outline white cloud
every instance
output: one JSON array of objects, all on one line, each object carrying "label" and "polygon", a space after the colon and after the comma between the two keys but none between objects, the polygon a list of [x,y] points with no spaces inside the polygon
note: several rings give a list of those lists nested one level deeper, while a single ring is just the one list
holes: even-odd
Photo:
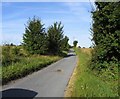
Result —
[{"label": "white cloud", "polygon": [[2,37],[4,37],[2,39],[2,43],[9,43],[20,44],[22,41],[22,35],[23,37],[22,33],[13,33],[7,34],[9,33],[4,33]]},{"label": "white cloud", "polygon": [[92,44],[91,39],[89,38],[91,38],[89,33],[85,34],[87,33],[79,34],[81,33],[77,34],[77,33],[72,35],[68,35],[71,36],[68,38],[72,39],[68,42],[72,45],[74,40],[77,40],[78,42],[78,46],[85,47],[90,47]]},{"label": "white cloud", "polygon": [[[2,0],[2,2],[95,2],[95,0],[16,0],[18,1],[14,0]],[[119,0],[98,0],[98,2],[119,2]]]},{"label": "white cloud", "polygon": [[[9,6],[13,3],[9,2],[6,2],[5,4],[4,2],[4,6]],[[5,0],[1,1],[3,2]],[[2,3],[2,5],[3,5],[3,4]]]},{"label": "white cloud", "polygon": [[79,15],[81,11],[81,13],[82,13],[86,11],[85,7],[82,6],[82,4],[77,2],[78,3],[74,2],[75,3],[71,2],[65,2],[67,3],[63,3],[68,6],[73,13]]},{"label": "white cloud", "polygon": [[21,41],[22,43],[22,37],[24,32],[24,28],[25,28],[24,24],[26,20],[24,19],[19,20],[9,21],[3,22],[2,29],[2,42],[4,43],[8,42],[6,43],[11,43],[11,42],[16,44],[20,44]]},{"label": "white cloud", "polygon": [[[16,0],[18,1],[14,0],[2,0],[2,2],[90,2],[88,1],[94,2],[96,0]],[[109,1],[110,1],[111,0],[109,0]]]},{"label": "white cloud", "polygon": [[[24,25],[28,20],[24,14],[24,13],[28,13],[25,11],[32,11],[32,14],[36,13],[38,16],[42,12],[43,15],[45,15],[41,17],[42,22],[44,23],[46,28],[51,25],[56,21],[62,21],[62,24],[66,26],[64,28],[65,32],[65,36],[66,35],[70,38],[70,42],[72,45],[73,37],[79,41],[79,45],[89,47],[91,43],[90,39],[88,38],[90,37],[89,30],[89,25],[91,20],[90,15],[90,13],[88,13],[86,8],[85,7],[85,6],[80,3],[63,3],[70,8],[70,11],[69,11],[62,9],[58,10],[60,11],[56,11],[56,9],[40,8],[36,6],[35,8],[33,7],[32,7],[29,9],[24,10],[20,12],[19,11],[14,14],[10,14],[12,15],[7,17],[8,18],[7,22],[6,19],[3,23],[3,41],[6,42],[12,42],[19,45],[22,40],[22,36],[24,32]],[[60,17],[53,16],[56,14],[58,15],[59,12],[60,16]],[[36,10],[37,9],[43,9],[45,10]],[[34,12],[34,8],[35,10],[36,12]],[[30,15],[26,14],[29,16],[32,16]],[[24,16],[23,17],[20,17],[20,16]],[[18,19],[18,15],[19,17]],[[30,10],[31,9],[33,10]],[[46,13],[48,14],[45,14]],[[48,16],[45,16],[46,15]]]},{"label": "white cloud", "polygon": [[[66,2],[66,3],[64,3],[66,6],[68,6],[71,12],[73,13],[74,15],[76,15],[77,18],[78,18],[78,20],[81,20],[82,22],[87,22],[90,23],[91,22],[91,11],[92,9],[90,9],[88,10],[88,8],[87,7],[91,8],[91,7],[89,3],[80,3],[80,2],[74,2],[74,3],[73,2]],[[77,19],[76,19],[77,20]]]},{"label": "white cloud", "polygon": [[0,46],[2,43],[2,3],[0,3]]},{"label": "white cloud", "polygon": [[[50,14],[50,15],[54,14],[58,14],[63,15],[72,14],[70,12],[66,11],[63,9],[51,9],[48,7],[49,8],[43,7],[37,7],[27,6],[29,7],[25,6],[27,7],[17,6],[11,6],[15,8],[13,9],[17,8],[16,9],[18,8],[19,10],[11,14],[7,15],[6,16],[3,12],[3,15],[1,16],[3,16],[5,20],[15,20],[17,18],[27,18],[25,17],[29,18],[31,15],[33,18],[34,14],[36,16],[40,16],[42,13],[42,15],[46,14]],[[32,11],[32,13],[29,13],[30,12]],[[20,10],[21,8],[22,10],[23,11]],[[28,14],[25,13],[27,13],[28,11]]]}]

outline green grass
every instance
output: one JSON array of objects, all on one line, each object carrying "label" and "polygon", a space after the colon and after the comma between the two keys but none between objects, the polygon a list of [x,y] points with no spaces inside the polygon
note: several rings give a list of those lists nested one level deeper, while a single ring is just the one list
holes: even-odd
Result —
[{"label": "green grass", "polygon": [[17,63],[7,66],[3,66],[2,69],[2,84],[5,84],[12,80],[16,80],[15,79],[23,77],[35,71],[37,71],[44,67],[45,67],[50,64],[62,58],[58,56],[43,56],[35,55],[33,56],[27,57],[23,57],[21,61]]},{"label": "green grass", "polygon": [[114,97],[118,96],[118,94],[116,90],[113,90],[111,86],[113,85],[117,87],[117,84],[113,84],[114,83],[116,82],[112,81],[109,82],[105,81],[107,82],[103,81],[100,77],[98,77],[95,75],[94,74],[88,67],[89,63],[89,61],[91,58],[91,54],[87,53],[85,53],[87,52],[83,50],[85,49],[75,49],[78,56],[78,61],[79,59],[78,65],[76,69],[75,82],[74,81],[73,91],[71,96],[74,97]]}]

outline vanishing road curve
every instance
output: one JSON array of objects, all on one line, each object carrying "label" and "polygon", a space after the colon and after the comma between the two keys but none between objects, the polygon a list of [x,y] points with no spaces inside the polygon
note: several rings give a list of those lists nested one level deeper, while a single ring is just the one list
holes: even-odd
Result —
[{"label": "vanishing road curve", "polygon": [[68,55],[68,57],[66,57],[60,60],[55,63],[52,64],[45,68],[23,78],[15,81],[3,86],[2,93],[3,97],[32,97],[30,98],[39,97],[64,97],[64,92],[66,88],[70,78],[76,65],[77,59],[73,50],[71,49]]}]

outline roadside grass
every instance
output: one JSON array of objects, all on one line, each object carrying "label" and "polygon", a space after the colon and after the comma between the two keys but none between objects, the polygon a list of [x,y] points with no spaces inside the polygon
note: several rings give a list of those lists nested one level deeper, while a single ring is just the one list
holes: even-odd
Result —
[{"label": "roadside grass", "polygon": [[2,83],[3,85],[9,82],[9,81],[17,79],[25,76],[35,71],[37,71],[44,67],[45,67],[50,64],[62,58],[63,57],[55,56],[43,56],[37,55],[33,55],[28,57],[23,57],[20,62],[18,62],[8,66],[4,66],[0,67],[2,68],[2,74],[0,76],[2,75]]},{"label": "roadside grass", "polygon": [[93,71],[92,71],[88,68],[89,62],[91,58],[91,56],[90,51],[93,49],[78,49],[78,48],[74,50],[76,51],[78,58],[78,66],[76,68],[75,72],[76,72],[74,76],[74,80],[73,82],[71,81],[73,83],[72,90],[71,94],[67,97],[117,97],[118,95],[117,91],[114,90],[110,87],[113,85],[117,87],[117,82],[116,84],[112,84],[116,82],[115,81],[111,81],[113,80],[107,82],[106,80],[106,82],[99,77],[94,74]]}]

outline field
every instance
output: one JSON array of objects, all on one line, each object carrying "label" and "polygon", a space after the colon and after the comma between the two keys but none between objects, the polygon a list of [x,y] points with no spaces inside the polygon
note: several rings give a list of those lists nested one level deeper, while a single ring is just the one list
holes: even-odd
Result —
[{"label": "field", "polygon": [[[2,52],[2,58],[4,58],[3,63],[5,63],[1,68],[0,66],[0,71],[2,68],[2,71],[0,75],[1,78],[2,76],[2,84],[5,84],[11,81],[12,80],[14,80],[25,76],[33,72],[40,70],[40,69],[45,67],[54,62],[62,58],[63,57],[58,56],[42,55],[27,55],[27,53],[25,51],[21,52],[22,51],[15,53],[16,51],[12,49],[14,48],[12,47],[8,47],[11,49],[9,49],[6,47],[4,47],[4,50]],[[19,47],[17,47],[17,50],[18,52],[18,48],[20,48],[20,50],[23,48]],[[15,48],[16,50],[16,47],[14,47]]]},{"label": "field", "polygon": [[96,72],[94,72],[87,67],[89,67],[89,63],[91,58],[91,53],[92,49],[76,49],[76,51],[78,58],[78,63],[76,69],[75,69],[70,81],[68,85],[67,92],[66,90],[65,97],[114,97],[118,96],[118,80],[116,79],[112,79],[114,78],[108,79],[109,78],[110,78],[108,73],[106,72],[108,71],[104,71],[104,73],[101,77],[96,74],[94,73]]}]

